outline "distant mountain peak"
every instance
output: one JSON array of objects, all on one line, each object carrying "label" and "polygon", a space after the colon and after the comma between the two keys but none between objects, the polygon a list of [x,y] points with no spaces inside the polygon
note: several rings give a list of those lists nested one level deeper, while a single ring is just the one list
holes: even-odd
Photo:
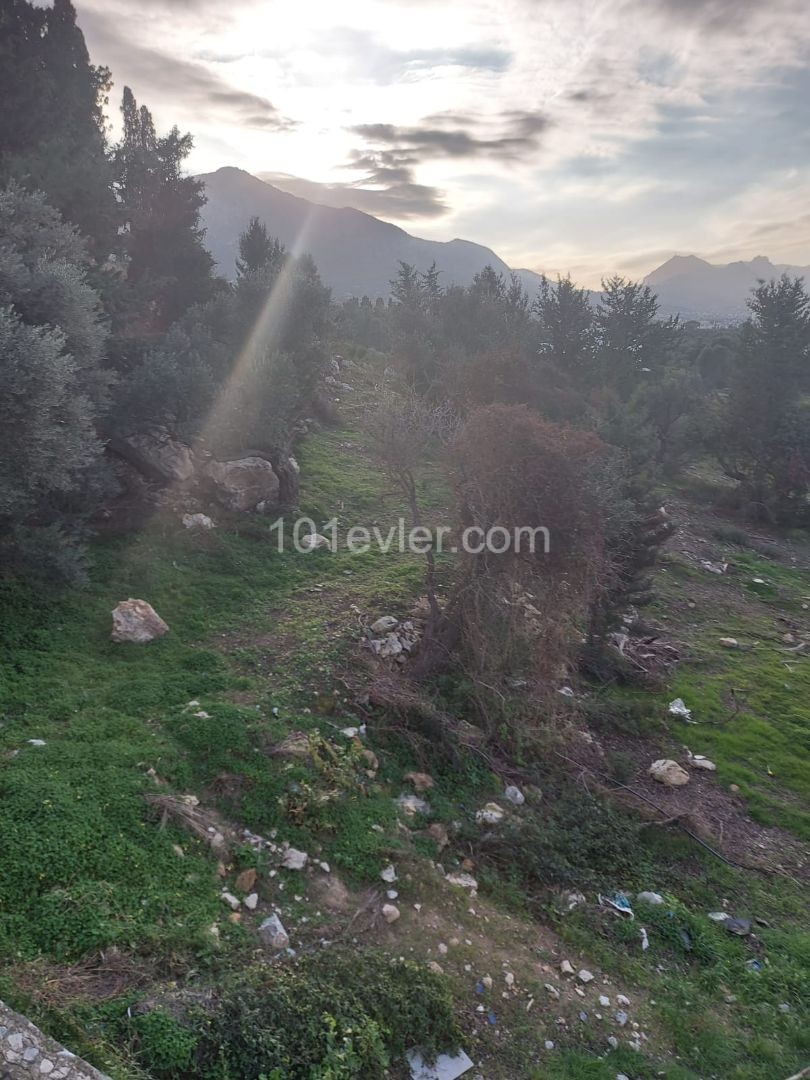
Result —
[{"label": "distant mountain peak", "polygon": [[[349,207],[339,208],[311,201],[283,190],[239,168],[228,165],[198,178],[205,183],[207,202],[202,211],[207,243],[222,273],[233,277],[239,237],[253,215],[264,221],[270,234],[278,238],[291,250],[311,253],[325,283],[331,287],[336,300],[351,296],[387,297],[401,262],[408,262],[424,272],[434,261],[445,284],[467,285],[487,264],[508,277],[511,268],[490,249],[460,237],[445,243],[414,237],[400,227]],[[524,270],[518,276],[531,292],[539,284],[540,276]]]}]

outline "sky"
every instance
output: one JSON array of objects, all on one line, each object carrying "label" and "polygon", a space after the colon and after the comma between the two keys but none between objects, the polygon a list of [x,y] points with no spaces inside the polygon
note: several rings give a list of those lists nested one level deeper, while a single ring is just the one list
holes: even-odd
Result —
[{"label": "sky", "polygon": [[122,87],[128,84],[164,130],[175,124],[195,137],[189,168],[197,174],[232,164],[290,191],[329,205],[354,206],[433,240],[461,237],[491,246],[510,266],[570,275],[589,288],[611,272],[640,277],[674,254],[695,253],[716,263],[767,255],[775,262],[810,265],[810,7],[802,0],[392,0],[81,0],[75,2],[93,62],[111,67],[114,80],[109,117],[115,129]]}]

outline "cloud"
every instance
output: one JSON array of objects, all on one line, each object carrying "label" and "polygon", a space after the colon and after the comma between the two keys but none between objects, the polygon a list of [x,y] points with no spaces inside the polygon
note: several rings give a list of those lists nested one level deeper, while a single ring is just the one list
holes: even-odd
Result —
[{"label": "cloud", "polygon": [[[196,117],[202,115],[208,120],[218,117],[247,127],[273,131],[285,131],[294,127],[294,121],[284,116],[268,99],[233,86],[203,65],[136,42],[123,30],[119,20],[99,11],[87,11],[81,17],[81,26],[91,46],[95,62],[103,63],[112,68],[117,86],[130,85],[147,106],[154,101],[168,100],[174,108]],[[184,0],[180,6],[187,9],[199,0]]]},{"label": "cloud", "polygon": [[372,146],[392,147],[410,163],[420,162],[436,158],[476,158],[496,155],[501,159],[513,161],[533,155],[540,145],[540,137],[550,124],[545,113],[509,109],[493,121],[488,118],[478,119],[466,114],[448,113],[428,117],[426,122],[413,126],[400,126],[390,123],[375,123],[355,125],[350,130]]},{"label": "cloud", "polygon": [[350,207],[377,216],[399,220],[436,218],[445,214],[448,209],[441,191],[435,187],[416,183],[409,156],[387,151],[377,151],[363,154],[357,153],[351,160],[352,168],[364,170],[364,175],[359,179],[347,182],[316,182],[284,173],[262,172],[260,178],[290,193],[320,204],[341,208]]}]

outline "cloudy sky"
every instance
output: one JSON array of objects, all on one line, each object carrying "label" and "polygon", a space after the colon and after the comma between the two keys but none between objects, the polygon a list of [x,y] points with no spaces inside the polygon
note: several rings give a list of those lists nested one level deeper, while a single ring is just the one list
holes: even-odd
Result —
[{"label": "cloudy sky", "polygon": [[593,287],[604,273],[618,271],[639,277],[674,253],[696,253],[717,262],[766,254],[776,261],[810,265],[810,65],[810,14],[805,0],[407,0],[298,0],[75,0],[92,59],[111,67],[116,84],[110,110],[114,123],[122,85],[129,84],[164,128],[176,123],[196,137],[191,166],[195,173],[233,164],[316,201],[358,207],[431,239],[462,237],[490,245],[511,265],[571,275]]}]

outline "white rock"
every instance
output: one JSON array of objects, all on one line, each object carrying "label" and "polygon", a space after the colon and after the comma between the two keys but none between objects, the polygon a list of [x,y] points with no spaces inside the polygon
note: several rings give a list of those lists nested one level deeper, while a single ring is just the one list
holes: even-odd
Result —
[{"label": "white rock", "polygon": [[504,972],[504,980],[507,986],[511,988],[514,984],[515,980],[515,975],[511,972]]},{"label": "white rock", "polygon": [[400,918],[400,910],[394,905],[389,903],[382,906],[382,914],[386,922],[390,924],[396,921]]},{"label": "white rock", "polygon": [[193,529],[198,528],[208,530],[215,528],[215,524],[209,516],[201,513],[196,513],[192,514],[186,513],[182,515],[182,524],[187,529]]},{"label": "white rock", "polygon": [[397,879],[396,871],[393,865],[390,864],[381,871],[380,878],[387,883],[394,883]]},{"label": "white rock", "polygon": [[320,549],[329,545],[330,541],[326,536],[316,533],[311,533],[300,537],[299,546],[303,551],[311,551]]},{"label": "white rock", "polygon": [[307,863],[309,857],[307,853],[289,846],[284,852],[281,863],[282,867],[289,870],[300,870],[304,868]]},{"label": "white rock", "polygon": [[684,768],[672,759],[660,759],[652,763],[648,771],[649,775],[658,782],[666,786],[673,787],[683,786],[689,782],[689,775]]},{"label": "white rock", "polygon": [[660,905],[664,903],[664,898],[658,893],[650,891],[644,891],[636,894],[636,900],[652,905]]},{"label": "white rock", "polygon": [[737,639],[732,637],[721,637],[719,640],[719,644],[724,647],[731,649],[735,649],[739,647],[739,643]]},{"label": "white rock", "polygon": [[586,969],[581,969],[577,974],[578,979],[585,984],[590,983],[594,979],[594,975]]},{"label": "white rock", "polygon": [[600,1006],[605,1007],[609,1007],[611,1003],[610,998],[605,995],[599,995],[599,1002]]},{"label": "white rock", "polygon": [[574,969],[569,960],[565,959],[560,963],[560,970],[562,974],[569,975],[574,975]]},{"label": "white rock", "polygon": [[231,893],[227,891],[223,891],[221,894],[221,900],[233,910],[238,910],[240,906],[240,900]]},{"label": "white rock", "polygon": [[264,943],[277,950],[286,949],[289,945],[289,937],[278,915],[273,914],[262,922],[259,928],[259,934]]},{"label": "white rock", "polygon": [[518,806],[525,803],[525,797],[520,789],[514,785],[508,785],[504,792],[504,796],[511,804]]},{"label": "white rock", "polygon": [[34,747],[42,747],[47,745],[46,741],[38,738],[27,739],[28,744]]},{"label": "white rock", "polygon": [[691,767],[707,771],[716,771],[716,764],[712,761],[703,755],[691,755],[688,760],[688,763]]},{"label": "white rock", "polygon": [[620,1006],[626,1007],[630,1006],[630,999],[626,995],[622,994],[618,994],[616,998],[617,1004]]},{"label": "white rock", "polygon": [[448,874],[445,879],[449,883],[459,887],[473,890],[477,890],[478,886],[477,880],[470,874],[466,872],[457,872],[459,873]]},{"label": "white rock", "polygon": [[243,903],[245,907],[252,911],[256,909],[258,902],[258,893],[251,893],[243,899]]},{"label": "white rock", "polygon": [[113,628],[110,639],[117,643],[148,643],[166,634],[169,630],[168,626],[152,607],[144,600],[131,598],[120,602],[112,612]]},{"label": "white rock", "polygon": [[502,820],[504,816],[504,810],[494,802],[490,802],[476,812],[476,821],[480,824],[496,824]]}]

